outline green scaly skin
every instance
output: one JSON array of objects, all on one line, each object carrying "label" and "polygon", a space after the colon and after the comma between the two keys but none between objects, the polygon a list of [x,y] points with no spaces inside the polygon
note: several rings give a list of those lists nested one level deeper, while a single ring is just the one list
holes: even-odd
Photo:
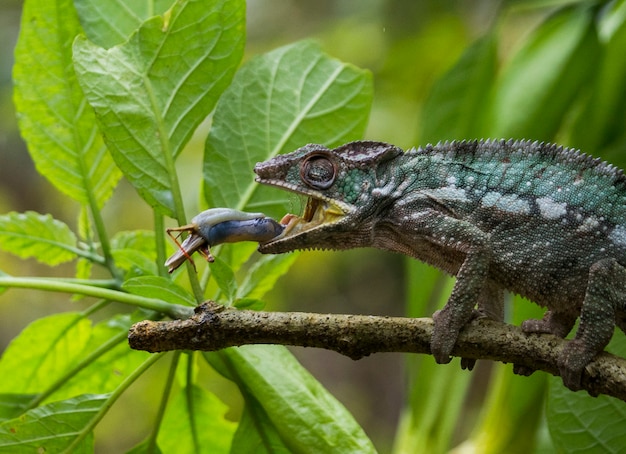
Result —
[{"label": "green scaly skin", "polygon": [[281,222],[287,226],[282,234],[259,246],[260,252],[276,254],[301,249],[345,249],[371,247],[403,253],[430,264],[456,276],[456,284],[445,307],[434,314],[435,328],[430,345],[437,362],[446,364],[461,329],[477,312],[501,320],[504,290],[519,294],[549,309],[542,320],[526,320],[521,327],[527,332],[552,333],[564,338],[580,315],[580,328],[560,356],[559,366],[565,386],[580,390],[582,369],[609,343],[615,324],[626,331],[626,178],[620,169],[577,151],[550,144],[525,141],[502,140],[443,143],[405,152],[390,144],[375,142],[353,142],[332,150],[319,145],[309,145],[255,166],[257,181],[308,196],[308,204],[302,217],[287,215]]}]

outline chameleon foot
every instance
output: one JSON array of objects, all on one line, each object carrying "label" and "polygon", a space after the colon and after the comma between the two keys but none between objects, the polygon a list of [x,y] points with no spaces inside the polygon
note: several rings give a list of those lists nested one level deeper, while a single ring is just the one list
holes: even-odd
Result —
[{"label": "chameleon foot", "polygon": [[450,355],[458,337],[458,333],[454,333],[450,334],[447,312],[443,309],[433,313],[434,326],[433,333],[431,340],[431,351],[437,363],[442,364],[448,364],[451,360]]},{"label": "chameleon foot", "polygon": [[574,392],[582,389],[581,383],[582,373],[586,365],[592,360],[595,355],[586,349],[584,343],[579,340],[575,339],[567,342],[559,358],[558,364],[561,377],[565,386]]}]

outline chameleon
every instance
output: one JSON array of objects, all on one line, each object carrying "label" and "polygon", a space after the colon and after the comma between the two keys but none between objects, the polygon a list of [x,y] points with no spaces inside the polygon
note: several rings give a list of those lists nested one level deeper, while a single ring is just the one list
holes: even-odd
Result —
[{"label": "chameleon", "polygon": [[518,140],[478,140],[446,142],[405,150],[385,142],[353,141],[332,150],[314,143],[255,165],[256,181],[307,197],[302,216],[287,214],[280,222],[284,230],[258,246],[261,253],[275,254],[308,249],[342,250],[361,247],[371,247],[401,253],[432,265],[456,277],[452,292],[444,308],[433,314],[434,325],[430,348],[437,363],[448,363],[460,331],[477,314],[502,320],[505,291],[521,295],[547,309],[542,320],[525,320],[520,327],[526,333],[551,333],[564,339],[580,316],[580,323],[573,339],[567,342],[559,356],[558,366],[564,385],[573,390],[581,389],[582,370],[610,341],[615,325],[626,332],[626,177],[621,169],[577,150],[543,142]]}]

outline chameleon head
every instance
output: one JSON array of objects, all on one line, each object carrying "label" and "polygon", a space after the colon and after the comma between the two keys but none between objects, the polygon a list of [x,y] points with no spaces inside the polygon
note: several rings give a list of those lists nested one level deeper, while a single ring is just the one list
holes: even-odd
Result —
[{"label": "chameleon head", "polygon": [[353,142],[331,150],[321,145],[309,144],[289,154],[278,156],[255,166],[256,182],[284,189],[308,197],[303,215],[286,214],[281,221],[285,228],[282,234],[260,245],[258,250],[263,253],[279,253],[308,248],[333,249],[347,249],[366,245],[369,241],[371,226],[367,225],[367,220],[374,218],[371,192],[377,185],[377,165],[402,154],[402,150],[392,145],[379,142]]}]

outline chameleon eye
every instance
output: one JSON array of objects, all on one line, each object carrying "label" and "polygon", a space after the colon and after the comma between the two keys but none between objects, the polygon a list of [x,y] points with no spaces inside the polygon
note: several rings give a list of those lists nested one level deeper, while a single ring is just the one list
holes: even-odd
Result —
[{"label": "chameleon eye", "polygon": [[314,189],[327,189],[332,185],[336,176],[336,168],[334,164],[326,155],[311,155],[301,164],[300,173],[302,180],[309,186]]}]

